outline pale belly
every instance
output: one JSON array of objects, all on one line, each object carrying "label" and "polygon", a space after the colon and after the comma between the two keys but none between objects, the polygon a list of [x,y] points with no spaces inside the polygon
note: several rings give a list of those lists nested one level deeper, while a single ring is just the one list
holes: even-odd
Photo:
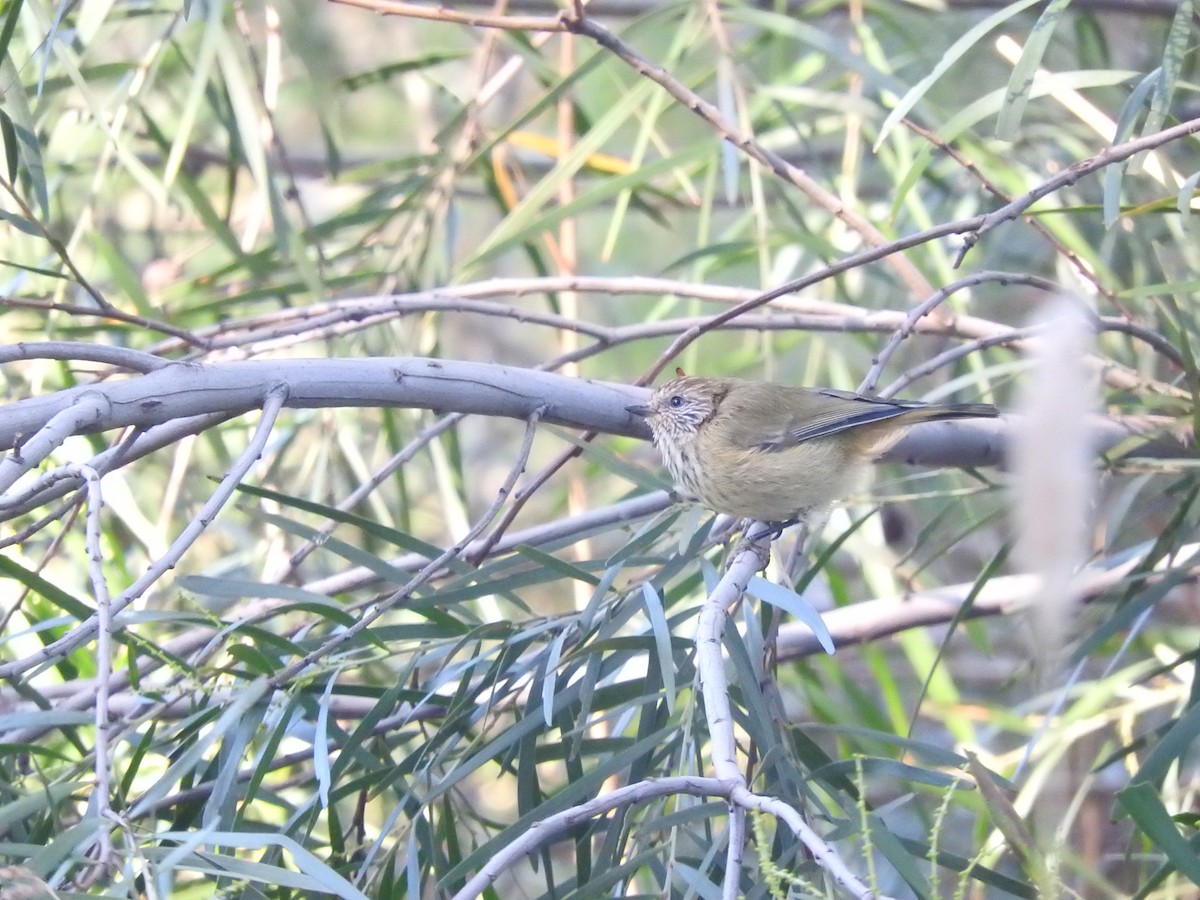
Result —
[{"label": "pale belly", "polygon": [[844,455],[834,452],[839,448],[820,442],[814,442],[781,451],[744,451],[724,456],[718,477],[714,477],[711,466],[704,467],[702,477],[693,485],[681,479],[683,486],[709,507],[719,512],[773,522],[794,520],[805,521],[815,514],[824,514],[830,506],[861,489],[867,478],[867,466],[859,463],[846,465]]}]

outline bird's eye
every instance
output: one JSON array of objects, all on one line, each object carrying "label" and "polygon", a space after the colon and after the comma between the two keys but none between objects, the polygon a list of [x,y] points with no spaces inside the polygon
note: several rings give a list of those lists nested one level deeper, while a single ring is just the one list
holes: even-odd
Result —
[{"label": "bird's eye", "polygon": [[681,408],[684,404],[684,398],[679,395],[673,395],[669,401],[671,407],[676,408]]}]

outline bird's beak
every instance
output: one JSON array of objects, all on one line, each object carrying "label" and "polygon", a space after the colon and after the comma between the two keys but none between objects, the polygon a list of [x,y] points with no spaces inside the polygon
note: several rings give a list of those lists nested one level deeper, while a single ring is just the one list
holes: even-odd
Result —
[{"label": "bird's beak", "polygon": [[625,407],[626,411],[633,415],[644,418],[650,415],[651,411],[650,407],[646,405],[631,405]]}]

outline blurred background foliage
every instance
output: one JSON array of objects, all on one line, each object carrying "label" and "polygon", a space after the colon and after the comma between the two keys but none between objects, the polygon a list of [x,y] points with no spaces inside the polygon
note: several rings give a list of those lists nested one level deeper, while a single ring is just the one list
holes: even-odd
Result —
[{"label": "blurred background foliage", "polygon": [[[3,128],[0,331],[4,342],[77,341],[208,363],[248,358],[420,355],[540,367],[596,379],[633,382],[693,320],[884,242],[989,211],[1111,145],[1200,116],[1191,2],[674,2],[595,0],[586,13],[824,191],[824,200],[748,159],[719,127],[594,40],[535,28],[559,21],[550,1],[424,8],[428,18],[308,1],[189,2],[0,2],[0,124]],[[519,459],[523,424],[407,409],[286,410],[238,495],[174,569],[117,617],[106,756],[98,760],[92,710],[102,667],[95,642],[7,679],[0,701],[0,895],[228,897],[449,897],[499,849],[549,814],[646,777],[710,772],[691,641],[704,589],[727,552],[705,515],[677,506],[632,523],[604,510],[665,482],[649,445],[603,436],[533,493],[494,554],[431,571],[373,625],[269,685],[469,531]],[[1189,459],[1135,462],[1105,459],[1091,548],[1096,571],[1136,560],[1081,612],[1062,658],[1039,657],[1021,616],[956,621],[773,666],[774,613],[752,595],[733,612],[726,641],[740,747],[753,789],[797,804],[863,880],[891,896],[1195,896],[1197,877],[1197,598],[1191,581],[1197,486]],[[1190,421],[1198,382],[1193,356],[1199,247],[1193,206],[1200,148],[1187,136],[1049,192],[1023,217],[984,235],[957,268],[957,238],[924,239],[903,252],[907,273],[886,260],[851,267],[693,342],[670,367],[854,389],[912,306],[967,275],[1001,272],[953,295],[888,361],[879,389],[905,375],[904,396],[1009,402],[1024,367],[1019,330],[1049,294],[1015,275],[1045,277],[1128,329],[1099,335],[1104,411]],[[1003,474],[884,468],[869,498],[834,516],[794,586],[821,609],[959,583],[968,604],[1011,567]],[[728,826],[724,803],[683,796],[648,801],[579,824],[505,874],[496,890],[526,896],[719,896]],[[164,554],[248,443],[256,415],[217,424],[104,475],[103,575],[117,594]],[[6,513],[1,532],[2,662],[12,663],[69,631],[95,607],[80,496]],[[786,830],[756,818],[740,890],[748,897],[821,895],[822,872]],[[16,359],[1,369],[10,401],[119,374],[81,359]],[[579,441],[564,429],[538,428],[526,467],[533,474]],[[82,463],[118,438],[99,434],[66,441],[51,462]],[[509,29],[473,24],[506,14]],[[879,230],[870,238],[842,208]]]}]

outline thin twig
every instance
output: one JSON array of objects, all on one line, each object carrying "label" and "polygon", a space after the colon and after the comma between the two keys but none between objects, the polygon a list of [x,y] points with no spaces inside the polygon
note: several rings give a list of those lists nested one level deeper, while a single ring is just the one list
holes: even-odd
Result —
[{"label": "thin twig", "polygon": [[636,803],[643,803],[662,797],[680,795],[730,798],[732,785],[719,779],[699,776],[674,776],[662,778],[649,778],[605,792],[594,798],[561,811],[534,823],[500,848],[454,896],[451,900],[472,900],[480,895],[512,865],[555,838],[569,833],[577,826],[596,821],[611,812]]},{"label": "thin twig", "polygon": [[768,551],[762,543],[746,541],[736,550],[722,578],[705,599],[701,610],[696,639],[696,659],[710,741],[709,755],[718,781],[734,785],[730,800],[743,809],[765,811],[785,822],[826,872],[856,897],[868,898],[877,896],[843,862],[834,847],[822,839],[808,824],[798,810],[779,799],[755,794],[749,788],[743,773],[738,765],[733,715],[730,704],[723,649],[723,637],[728,608],[739,600],[752,576],[766,565]]},{"label": "thin twig", "polygon": [[[432,440],[464,419],[465,414],[453,413],[441,417],[426,427],[404,447],[388,460],[367,479],[336,505],[336,510],[347,512],[362,502],[392,474],[402,467]],[[291,555],[282,571],[266,580],[274,582],[287,580],[303,562],[339,524],[336,519],[327,519],[317,527],[316,534],[307,540]]]},{"label": "thin twig", "polygon": [[[473,562],[481,562],[484,557],[506,553],[525,543],[539,548],[549,545],[564,546],[616,525],[635,521],[660,512],[675,502],[667,491],[651,491],[608,506],[594,508],[578,515],[549,521],[507,534],[485,551],[485,541],[478,540],[464,547],[464,557]],[[320,594],[332,595],[363,588],[379,581],[378,573],[364,567],[356,567],[303,585],[304,590]],[[427,557],[413,552],[389,561],[391,567],[404,571],[414,570],[427,563]],[[435,576],[445,575],[448,570],[444,567]]]},{"label": "thin twig", "polygon": [[6,307],[30,309],[45,311],[61,311],[76,316],[83,316],[121,322],[174,337],[190,346],[207,349],[205,342],[195,336],[189,331],[155,319],[123,312],[112,307],[96,308],[56,301],[38,300],[8,296],[0,296],[0,308]]},{"label": "thin twig", "polygon": [[741,895],[740,886],[740,878],[744,863],[744,851],[746,840],[746,810],[742,807],[731,803],[729,807],[729,817],[728,840],[726,850],[726,861],[722,887],[722,900],[736,900]]},{"label": "thin twig", "polygon": [[170,365],[170,361],[153,354],[123,347],[107,346],[88,342],[66,341],[49,341],[45,342],[21,342],[0,346],[0,364],[23,360],[47,360],[95,362],[143,373],[151,372]]},{"label": "thin twig", "polygon": [[482,533],[508,498],[513,486],[523,473],[544,408],[539,407],[529,417],[523,442],[516,460],[493,502],[466,534],[412,577],[406,584],[385,598],[375,603],[361,615],[355,623],[327,640],[314,650],[292,663],[269,679],[269,684],[275,688],[288,684],[315,662],[322,659],[370,626],[381,616],[409,597],[414,590],[424,584],[449,561],[460,556],[467,545]]},{"label": "thin twig", "polygon": [[[489,555],[528,501],[567,461],[581,455],[583,449],[579,446],[572,446],[563,451],[540,471],[519,491],[513,497],[513,503],[491,532],[467,559],[470,564],[478,566],[484,557]],[[578,436],[579,441],[590,442],[598,436],[599,432],[587,431]]]},{"label": "thin twig", "polygon": [[903,323],[874,358],[871,367],[858,388],[858,392],[869,394],[874,392],[883,369],[904,340],[915,331],[919,322],[956,292],[979,284],[997,281],[1006,285],[1014,283],[1035,287],[1048,292],[1061,290],[1055,283],[1037,276],[1023,276],[988,271],[976,273],[945,286],[911,309]]},{"label": "thin twig", "polygon": [[334,0],[340,4],[370,10],[381,14],[443,22],[470,26],[514,31],[545,32],[562,32],[568,30],[564,21],[565,12],[552,16],[515,16],[456,11],[440,5],[435,7],[424,4],[405,2],[398,0]]},{"label": "thin twig", "polygon": [[[115,445],[93,457],[87,464],[103,474],[133,462],[189,436],[207,431],[232,417],[232,413],[218,412],[177,418],[146,429],[132,428]],[[77,478],[56,479],[42,490],[26,497],[19,502],[0,502],[0,522],[21,515],[77,490],[82,482]],[[44,523],[39,527],[29,526],[21,532],[27,535],[32,534],[44,527]],[[11,538],[0,539],[0,549],[12,542]]]},{"label": "thin twig", "polygon": [[69,437],[85,430],[87,426],[111,413],[112,403],[102,391],[86,389],[77,393],[69,403],[49,417],[35,433],[22,441],[14,441],[12,452],[0,460],[0,494],[8,491],[20,477],[37,466]]},{"label": "thin twig", "polygon": [[67,249],[60,240],[53,235],[29,206],[14,185],[6,178],[0,176],[0,186],[6,191],[13,202],[20,210],[25,221],[39,232],[43,240],[47,242],[77,283],[93,299],[102,314],[112,314],[116,310],[109,302],[89,281],[76,266]]},{"label": "thin twig", "polygon": [[[932,131],[921,126],[905,117],[901,123],[952,159],[980,183],[985,190],[1001,201],[1007,203],[1013,200],[1012,195],[1004,191],[956,148],[942,140]],[[1122,308],[1117,292],[1106,286],[1085,262],[1036,217],[1030,217],[1026,220],[1048,243],[1074,267],[1081,277],[1094,287],[1096,291],[1128,315],[1128,311]]]},{"label": "thin twig", "polygon": [[990,347],[1005,345],[1034,336],[1041,330],[1036,327],[1013,329],[1009,334],[979,339],[950,349],[912,367],[880,391],[878,396],[886,398],[893,397],[913,382],[964,357]]},{"label": "thin twig", "polygon": [[[943,624],[964,616],[970,618],[1011,615],[1023,610],[1039,580],[1032,573],[991,577],[985,584],[970,582],[861,601],[823,613],[822,618],[837,649],[861,643],[868,643],[909,630]],[[1079,574],[1077,601],[1082,604],[1090,603],[1108,591],[1127,583],[1145,563],[1146,557],[1143,551],[1132,558],[1100,559]],[[815,634],[804,623],[788,622],[781,627],[778,643],[779,662],[786,662],[826,652]],[[1185,566],[1172,570],[1170,563],[1163,561],[1147,579],[1147,583],[1160,583],[1166,578],[1183,583],[1193,583],[1200,578],[1200,567]],[[1195,555],[1200,548],[1193,544],[1180,548],[1179,555],[1185,559]]]},{"label": "thin twig", "polygon": [[103,508],[100,476],[92,467],[80,466],[78,473],[87,486],[87,508],[85,537],[89,574],[96,603],[97,631],[96,659],[97,663],[95,710],[95,742],[94,759],[95,783],[89,810],[97,819],[96,845],[98,866],[104,868],[113,864],[113,847],[109,830],[110,798],[110,770],[109,747],[110,718],[108,685],[113,665],[113,627],[109,592],[103,569],[101,512]]},{"label": "thin twig", "polygon": [[1193,118],[1178,125],[1119,144],[1108,147],[1091,157],[1075,163],[1021,196],[982,217],[978,225],[966,231],[963,244],[953,265],[958,267],[972,247],[986,234],[1001,224],[1018,218],[1037,200],[1060,189],[1074,184],[1087,175],[1123,161],[1144,151],[1156,148],[1177,139],[1200,132],[1200,118]]},{"label": "thin twig", "polygon": [[[257,428],[246,448],[223,478],[198,515],[192,519],[163,555],[112,602],[112,615],[117,615],[174,567],[187,550],[210,524],[260,457],[273,428],[275,421],[287,398],[287,385],[276,384],[268,390]],[[98,626],[98,616],[92,615],[63,636],[23,658],[0,666],[0,678],[11,678],[64,655],[90,641]]]},{"label": "thin twig", "polygon": [[[555,277],[499,278],[432,290],[390,296],[347,298],[223,322],[197,332],[213,350],[236,347],[249,356],[388,323],[396,317],[436,311],[504,318],[554,329],[566,328],[593,338],[596,343],[542,362],[537,368],[551,371],[629,342],[678,335],[692,328],[703,328],[711,319],[707,316],[665,319],[622,326],[608,326],[487,299],[491,297],[521,297],[531,293],[598,293],[610,295],[672,295],[735,305],[755,299],[762,293],[747,288],[647,277]],[[866,309],[846,304],[789,297],[776,299],[770,314],[741,316],[720,326],[724,329],[771,331],[799,330],[856,333],[878,333],[905,329],[909,332],[967,338],[989,337],[1012,330],[1007,326],[976,315],[955,314],[936,321],[919,317],[919,311]],[[1150,345],[1179,369],[1184,365],[1179,352],[1159,333],[1119,317],[1099,317],[1098,330],[1124,332]],[[1023,273],[990,272],[972,275],[941,289],[947,293],[985,280],[1003,285],[1025,284],[1047,290],[1066,290],[1052,281]],[[178,341],[168,341],[151,348],[154,353],[166,353],[179,347]],[[1115,387],[1127,386],[1124,376]]]}]

